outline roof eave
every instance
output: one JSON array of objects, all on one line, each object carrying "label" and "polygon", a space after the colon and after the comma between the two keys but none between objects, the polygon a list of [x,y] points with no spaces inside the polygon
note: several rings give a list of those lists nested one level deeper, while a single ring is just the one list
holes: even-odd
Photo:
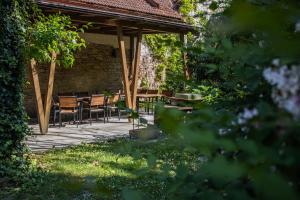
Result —
[{"label": "roof eave", "polygon": [[[56,9],[66,11],[76,12],[86,14],[93,14],[98,16],[107,17],[118,19],[123,21],[136,22],[150,24],[157,25],[157,31],[163,31],[161,30],[168,32],[180,33],[197,32],[195,28],[193,26],[174,18],[175,19],[169,18],[162,18],[158,19],[157,16],[153,16],[149,15],[147,17],[145,16],[141,16],[128,14],[117,12],[110,11],[97,9],[83,7],[67,5],[59,3],[48,2],[40,0],[37,0],[37,4],[41,7],[45,9],[49,8],[50,9]],[[169,27],[173,31],[167,31]]]}]

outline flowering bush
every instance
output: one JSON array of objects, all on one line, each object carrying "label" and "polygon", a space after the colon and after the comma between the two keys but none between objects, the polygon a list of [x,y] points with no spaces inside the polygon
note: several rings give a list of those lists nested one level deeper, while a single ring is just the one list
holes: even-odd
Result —
[{"label": "flowering bush", "polygon": [[272,96],[273,100],[277,103],[279,107],[284,109],[296,117],[300,117],[300,66],[294,65],[291,66],[290,69],[285,65],[280,67],[278,61],[274,61],[275,69],[270,68],[266,68],[263,73],[263,75],[268,82],[273,86]]},{"label": "flowering bush", "polygon": [[[168,177],[169,199],[299,199],[300,179],[299,170],[300,166],[299,103],[299,63],[300,53],[299,20],[300,1],[238,0],[228,1],[229,6],[221,9],[215,8],[221,5],[217,3],[212,7],[219,12],[210,15],[209,19],[201,28],[202,33],[199,38],[193,38],[188,49],[189,59],[189,66],[193,73],[193,87],[197,90],[199,86],[204,84],[207,88],[217,88],[220,92],[222,98],[213,99],[213,103],[204,102],[198,106],[198,110],[188,115],[175,111],[160,109],[161,128],[169,135],[169,139],[174,141],[174,148],[180,148],[184,152],[196,152],[199,156],[200,164],[191,168],[188,163],[180,163],[173,172],[175,176],[169,178],[170,171],[160,174]],[[167,163],[161,171],[169,168]]]}]

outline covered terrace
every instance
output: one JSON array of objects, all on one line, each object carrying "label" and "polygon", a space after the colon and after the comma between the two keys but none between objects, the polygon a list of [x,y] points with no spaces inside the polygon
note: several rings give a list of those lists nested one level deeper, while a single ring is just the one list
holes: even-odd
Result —
[{"label": "covered terrace", "polygon": [[[86,63],[81,62],[84,56],[88,60],[93,60],[97,51],[93,52],[93,58],[88,57],[93,49],[93,44],[101,44],[105,48],[112,47],[104,50],[104,55],[108,50],[110,56],[100,55],[103,58],[95,61],[97,65],[111,59],[118,60],[120,65],[114,67],[120,71],[120,77],[117,72],[114,77],[109,77],[115,75],[111,72],[112,64],[108,62],[105,72],[97,69],[97,75],[91,71],[94,67],[92,63],[86,64],[84,71],[77,71],[81,67],[74,66],[76,73],[88,80],[90,75],[101,78],[93,82],[106,84],[105,88],[99,89],[101,93],[107,88],[110,90],[121,90],[128,109],[136,110],[138,94],[138,80],[142,40],[143,34],[174,33],[179,34],[182,42],[185,43],[185,35],[189,32],[194,32],[194,28],[183,21],[183,19],[176,9],[176,5],[167,0],[129,0],[125,1],[121,0],[75,0],[71,1],[67,0],[37,0],[38,4],[45,14],[61,13],[70,16],[74,24],[80,26],[92,21],[93,25],[81,36],[90,43],[84,53],[78,55],[79,62],[74,65],[83,65]],[[32,63],[30,73],[32,77],[32,89],[34,93],[35,106],[39,123],[40,124],[32,126],[35,134],[43,134],[38,136],[34,136],[29,139],[29,144],[37,144],[41,137],[46,137],[45,134],[55,135],[52,139],[60,140],[56,136],[69,134],[77,135],[75,143],[88,138],[89,143],[96,138],[104,137],[102,133],[118,132],[118,135],[128,134],[129,127],[132,127],[127,118],[120,120],[112,120],[108,124],[100,126],[94,123],[92,127],[86,124],[78,127],[66,126],[61,128],[55,127],[49,127],[53,105],[52,101],[52,97],[63,89],[61,89],[70,79],[78,83],[78,80],[74,80],[56,68],[52,62],[50,69],[39,69],[35,63]],[[185,62],[183,62],[185,78],[189,79],[189,74]],[[86,81],[81,81],[79,89],[73,89],[79,92],[84,85],[88,85]],[[112,88],[108,86],[116,84],[119,80],[120,85]],[[96,90],[101,87],[96,84],[92,90]],[[186,55],[183,53],[183,60],[186,60]],[[27,102],[33,103],[29,97]],[[57,146],[50,143],[48,146]],[[71,144],[74,142],[66,142],[66,144]],[[93,137],[87,136],[92,133]],[[70,85],[77,85],[71,82]],[[150,116],[149,121],[153,120]],[[68,92],[66,88],[64,92]]]}]

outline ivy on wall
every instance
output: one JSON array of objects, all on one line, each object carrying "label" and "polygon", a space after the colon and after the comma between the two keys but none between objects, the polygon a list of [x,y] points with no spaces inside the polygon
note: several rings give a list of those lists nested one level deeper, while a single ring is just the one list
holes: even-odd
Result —
[{"label": "ivy on wall", "polygon": [[29,131],[26,121],[26,115],[24,111],[22,90],[24,81],[26,61],[24,52],[26,28],[28,24],[28,16],[34,6],[30,0],[25,1],[21,0],[0,0],[0,25],[1,29],[0,34],[0,176],[3,176],[10,172],[16,168],[21,168],[26,166],[23,159],[24,145],[22,142]]},{"label": "ivy on wall", "polygon": [[[156,72],[156,80],[161,82],[160,89],[165,90],[170,90],[175,91],[182,90],[184,86],[184,79],[182,53],[183,49],[180,40],[179,34],[156,34],[154,35],[146,35],[144,38],[146,45],[150,48],[152,55],[158,62]],[[182,14],[186,22],[190,24],[195,24],[196,22],[195,18],[190,15],[196,8],[198,1],[192,0],[184,0],[180,1],[173,1],[178,7],[179,12]]]}]

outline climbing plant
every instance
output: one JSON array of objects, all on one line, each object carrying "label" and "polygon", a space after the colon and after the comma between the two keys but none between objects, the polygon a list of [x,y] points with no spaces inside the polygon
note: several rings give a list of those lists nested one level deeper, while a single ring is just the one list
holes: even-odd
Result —
[{"label": "climbing plant", "polygon": [[[157,35],[148,35],[144,37],[145,40],[148,47],[151,49],[152,55],[158,61],[158,65],[156,67],[156,72],[157,80],[161,82],[161,89],[167,89],[174,90],[181,87],[179,86],[182,84],[183,76],[183,68],[180,44],[179,40],[179,36],[174,34],[161,34]],[[165,76],[165,80],[161,79]]]},{"label": "climbing plant", "polygon": [[[184,80],[182,52],[184,49],[182,43],[181,45],[179,34],[157,34],[155,35],[147,35],[144,37],[146,45],[150,48],[152,55],[158,62],[156,69],[157,82],[158,81],[162,82],[160,85],[161,89],[175,90],[182,90],[184,86]],[[194,17],[202,13],[196,9],[198,4],[199,6],[199,1],[193,0],[184,0],[182,1],[174,1],[174,3],[186,22],[194,25],[199,23],[202,18]],[[166,77],[163,79],[160,77]],[[191,38],[191,34],[189,37]]]},{"label": "climbing plant", "polygon": [[26,61],[25,57],[26,37],[26,30],[30,23],[29,20],[29,15],[33,13],[34,6],[32,1],[14,0],[1,0],[0,3],[0,82],[0,176],[4,176],[8,174],[14,173],[16,169],[21,169],[21,171],[26,168],[25,160],[23,159],[24,147],[23,141],[25,137],[29,132],[26,122],[26,117],[23,106],[23,98],[22,91],[25,74]]},{"label": "climbing plant", "polygon": [[50,63],[51,57],[52,52],[59,54],[57,61],[56,59],[57,64],[63,67],[68,68],[73,66],[75,60],[74,56],[75,52],[85,46],[85,41],[79,36],[79,32],[84,32],[84,29],[87,29],[91,24],[84,25],[80,28],[78,28],[72,24],[71,19],[69,16],[58,14],[47,16],[40,14],[38,18],[32,26],[28,28],[27,33],[27,44],[28,49],[27,54],[27,58],[34,58],[37,62],[41,64],[46,63]]},{"label": "climbing plant", "polygon": [[0,119],[0,176],[8,175],[14,175],[23,171],[28,167],[23,155],[25,150],[24,139],[30,132],[26,123],[27,120],[23,105],[23,91],[22,91],[25,75],[25,69],[29,64],[31,59],[35,59],[40,64],[50,63],[54,51],[59,56],[55,60],[57,64],[67,68],[72,66],[75,60],[74,57],[75,51],[85,46],[85,41],[79,37],[79,32],[90,26],[90,23],[80,28],[73,26],[69,17],[60,14],[44,16],[33,1],[4,0],[0,2],[1,19],[0,46],[0,67],[0,104],[1,108]]}]

